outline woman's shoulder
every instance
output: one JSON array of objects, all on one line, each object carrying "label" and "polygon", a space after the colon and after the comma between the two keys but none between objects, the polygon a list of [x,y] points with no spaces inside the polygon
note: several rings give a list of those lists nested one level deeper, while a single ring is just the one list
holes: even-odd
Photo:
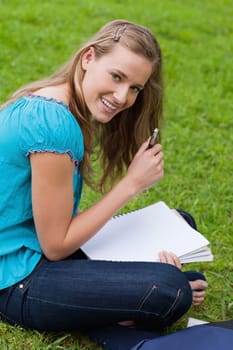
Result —
[{"label": "woman's shoulder", "polygon": [[61,132],[63,129],[65,133],[68,128],[76,130],[80,128],[78,122],[74,116],[69,109],[68,104],[60,100],[55,97],[49,97],[33,93],[30,93],[22,97],[23,103],[22,110],[23,108],[25,113],[21,116],[22,120],[25,115],[24,122],[29,122],[33,124],[34,121],[38,127],[41,126],[54,127],[58,128],[60,124]]},{"label": "woman's shoulder", "polygon": [[69,90],[67,86],[67,84],[60,84],[62,85],[54,86],[50,86],[44,87],[34,91],[33,94],[38,96],[43,97],[48,100],[53,100],[57,102],[58,103],[68,106],[69,102]]},{"label": "woman's shoulder", "polygon": [[14,122],[14,130],[16,125],[18,125],[17,132],[19,143],[22,150],[25,154],[33,153],[39,151],[66,152],[67,150],[71,150],[76,160],[82,158],[83,152],[83,136],[82,131],[77,121],[65,103],[56,99],[32,94],[28,94],[20,98],[13,104],[11,118]]},{"label": "woman's shoulder", "polygon": [[32,93],[22,96],[4,108],[1,112],[1,119],[3,123],[4,134],[11,135],[9,142],[12,142],[12,134],[14,142],[18,145],[24,154],[32,153],[36,151],[45,151],[64,152],[70,149],[76,158],[81,159],[84,151],[83,134],[80,126],[74,115],[72,114],[64,100],[58,100],[58,94],[52,94],[53,90],[49,90],[50,94],[45,90],[39,90]]}]

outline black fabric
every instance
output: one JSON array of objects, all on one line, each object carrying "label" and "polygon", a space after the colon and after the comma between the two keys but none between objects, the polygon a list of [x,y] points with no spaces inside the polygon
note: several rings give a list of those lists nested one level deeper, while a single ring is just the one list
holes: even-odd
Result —
[{"label": "black fabric", "polygon": [[[212,322],[207,325],[212,326],[224,328],[233,330],[233,319],[231,320],[224,321],[218,322]],[[233,348],[233,343],[232,345],[232,350]]]},{"label": "black fabric", "polygon": [[180,209],[176,209],[179,214],[183,217],[190,226],[196,230],[197,230],[197,226],[194,218],[191,214],[184,210]]}]

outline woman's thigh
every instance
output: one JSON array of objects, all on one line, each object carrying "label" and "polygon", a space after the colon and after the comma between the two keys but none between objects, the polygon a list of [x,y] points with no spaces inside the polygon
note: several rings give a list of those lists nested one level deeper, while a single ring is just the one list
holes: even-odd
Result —
[{"label": "woman's thigh", "polygon": [[157,263],[125,262],[113,262],[71,259],[57,262],[53,262],[43,259],[40,265],[32,275],[17,285],[8,289],[7,293],[0,294],[0,300],[5,297],[5,309],[2,313],[8,320],[30,328],[41,330],[52,330],[81,329],[107,325],[126,320],[133,320],[137,323],[148,324],[154,327],[161,327],[166,326],[174,322],[186,312],[192,303],[192,294],[186,276],[172,265]]}]

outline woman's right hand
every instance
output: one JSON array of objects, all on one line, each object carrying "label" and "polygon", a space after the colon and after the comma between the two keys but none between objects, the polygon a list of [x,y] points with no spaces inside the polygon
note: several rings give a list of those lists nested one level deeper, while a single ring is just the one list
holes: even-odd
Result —
[{"label": "woman's right hand", "polygon": [[161,179],[164,175],[164,167],[163,154],[161,150],[162,148],[160,144],[156,144],[151,149],[147,149],[148,145],[148,141],[143,143],[134,157],[127,171],[126,176],[137,193],[138,193],[148,188],[154,184]]}]

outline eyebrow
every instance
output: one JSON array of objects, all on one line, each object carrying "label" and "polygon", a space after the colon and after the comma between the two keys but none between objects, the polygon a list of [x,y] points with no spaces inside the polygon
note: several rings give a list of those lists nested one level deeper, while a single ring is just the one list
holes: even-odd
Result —
[{"label": "eyebrow", "polygon": [[[123,77],[123,78],[128,79],[128,76],[120,70],[119,69],[115,69],[116,72]],[[138,84],[133,84],[136,86],[140,88],[141,89],[145,88],[144,87],[144,85]]]}]

